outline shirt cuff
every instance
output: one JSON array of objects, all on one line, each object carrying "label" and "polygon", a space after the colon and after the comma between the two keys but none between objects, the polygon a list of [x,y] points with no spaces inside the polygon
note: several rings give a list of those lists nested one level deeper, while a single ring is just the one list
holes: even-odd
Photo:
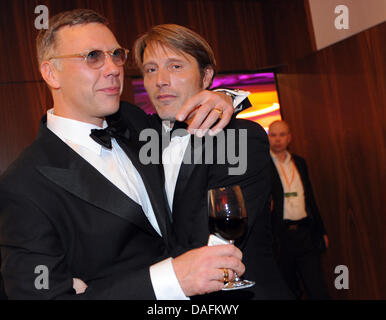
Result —
[{"label": "shirt cuff", "polygon": [[150,266],[150,276],[152,284],[157,300],[190,300],[184,293],[179,283],[173,268],[172,262],[172,258],[168,258]]},{"label": "shirt cuff", "polygon": [[218,88],[220,89],[215,89],[212,91],[217,92],[222,92],[227,94],[231,96],[233,100],[233,105],[234,109],[244,101],[250,94],[250,93],[251,92],[237,89],[228,89]]}]

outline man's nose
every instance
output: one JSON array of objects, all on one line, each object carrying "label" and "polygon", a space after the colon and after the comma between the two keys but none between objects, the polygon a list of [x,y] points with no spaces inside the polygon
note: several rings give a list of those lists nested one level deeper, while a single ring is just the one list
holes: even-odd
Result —
[{"label": "man's nose", "polygon": [[158,72],[157,73],[156,83],[157,87],[161,88],[162,87],[169,86],[170,84],[170,76],[168,70],[164,68],[159,68]]},{"label": "man's nose", "polygon": [[105,53],[105,63],[103,67],[104,69],[104,74],[106,77],[111,75],[115,77],[120,75],[122,67],[117,66],[113,61],[111,56],[109,54]]}]

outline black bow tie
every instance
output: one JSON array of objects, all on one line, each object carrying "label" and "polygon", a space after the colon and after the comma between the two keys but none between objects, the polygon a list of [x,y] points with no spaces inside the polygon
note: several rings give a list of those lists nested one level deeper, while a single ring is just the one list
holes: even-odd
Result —
[{"label": "black bow tie", "polygon": [[108,126],[107,128],[103,129],[91,129],[90,137],[96,142],[102,146],[106,148],[111,149],[112,147],[111,138],[114,137],[114,138],[121,137],[128,139],[130,138],[130,134],[129,129],[122,125],[120,126]]},{"label": "black bow tie", "polygon": [[[170,137],[178,136],[182,137],[190,133],[186,130],[188,126],[185,122],[175,121],[175,122],[171,131],[170,132]],[[182,128],[184,130],[181,130]],[[178,130],[179,128],[180,130]],[[177,130],[179,131],[176,131]]]},{"label": "black bow tie", "polygon": [[[169,146],[172,137],[178,136],[182,137],[190,133],[186,132],[186,128],[189,126],[184,122],[175,121],[173,127],[170,131],[166,131],[165,127],[162,124],[161,129],[162,127],[161,132],[162,132],[161,136],[161,140],[162,150]],[[178,129],[185,129],[185,130],[176,130]],[[161,118],[160,121],[161,123]]]}]

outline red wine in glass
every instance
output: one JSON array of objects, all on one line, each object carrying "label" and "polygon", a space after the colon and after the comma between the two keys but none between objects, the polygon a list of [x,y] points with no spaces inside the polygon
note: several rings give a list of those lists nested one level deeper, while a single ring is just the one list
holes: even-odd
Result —
[{"label": "red wine in glass", "polygon": [[[210,232],[223,238],[229,241],[229,243],[234,244],[234,241],[242,237],[247,229],[247,212],[246,212],[244,200],[240,186],[236,185],[232,186],[224,187],[208,190],[208,206],[209,224]],[[235,279],[227,283],[222,290],[233,290],[247,288],[252,286],[256,283],[253,281],[240,279],[235,272]]]},{"label": "red wine in glass", "polygon": [[247,218],[242,218],[220,217],[209,217],[209,225],[211,233],[219,235],[223,238],[227,240],[236,240],[242,237],[246,231],[247,225]]}]

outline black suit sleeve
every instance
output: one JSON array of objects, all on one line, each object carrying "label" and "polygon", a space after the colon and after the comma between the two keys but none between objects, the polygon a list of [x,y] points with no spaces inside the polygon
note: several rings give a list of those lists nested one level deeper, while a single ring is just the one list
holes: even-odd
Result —
[{"label": "black suit sleeve", "polygon": [[323,221],[321,217],[320,212],[315,199],[313,191],[311,182],[309,177],[307,165],[305,160],[301,158],[299,158],[299,160],[302,164],[304,175],[305,178],[303,182],[305,185],[304,187],[307,193],[307,201],[311,211],[314,222],[314,225],[318,233],[321,235],[327,234]]},{"label": "black suit sleeve", "polygon": [[[103,278],[87,281],[88,287],[84,294],[77,295],[73,289],[73,276],[67,263],[66,253],[70,248],[63,247],[63,243],[69,243],[64,241],[67,235],[61,234],[55,226],[36,204],[29,200],[2,190],[0,194],[0,239],[2,262],[1,270],[4,280],[4,285],[7,296],[11,299],[155,299],[150,279],[149,268],[140,268],[117,274],[111,274]],[[67,245],[77,246],[76,242]],[[42,271],[41,266],[46,269]],[[48,279],[44,276],[48,274]]]},{"label": "black suit sleeve", "polygon": [[[245,185],[248,185],[248,181],[257,181],[264,177],[264,182],[260,184],[266,189],[270,189],[271,183],[270,158],[268,141],[264,129],[256,123],[246,120],[236,119],[232,119],[230,123],[226,128],[227,135],[226,137],[227,143],[226,150],[226,154],[229,155],[229,148],[234,149],[240,161],[236,164],[232,164],[229,157],[224,165],[218,164],[215,166],[211,166],[210,181],[211,187],[218,185],[227,185],[236,184],[243,181]],[[232,174],[229,169],[239,167],[245,167],[245,171],[238,174]],[[239,135],[242,129],[247,132],[246,141],[242,142],[243,140]],[[229,137],[234,131],[236,135],[234,138]],[[245,143],[246,149],[241,148],[241,143]],[[217,150],[213,153],[217,154]],[[220,147],[217,144],[217,149]]]}]

